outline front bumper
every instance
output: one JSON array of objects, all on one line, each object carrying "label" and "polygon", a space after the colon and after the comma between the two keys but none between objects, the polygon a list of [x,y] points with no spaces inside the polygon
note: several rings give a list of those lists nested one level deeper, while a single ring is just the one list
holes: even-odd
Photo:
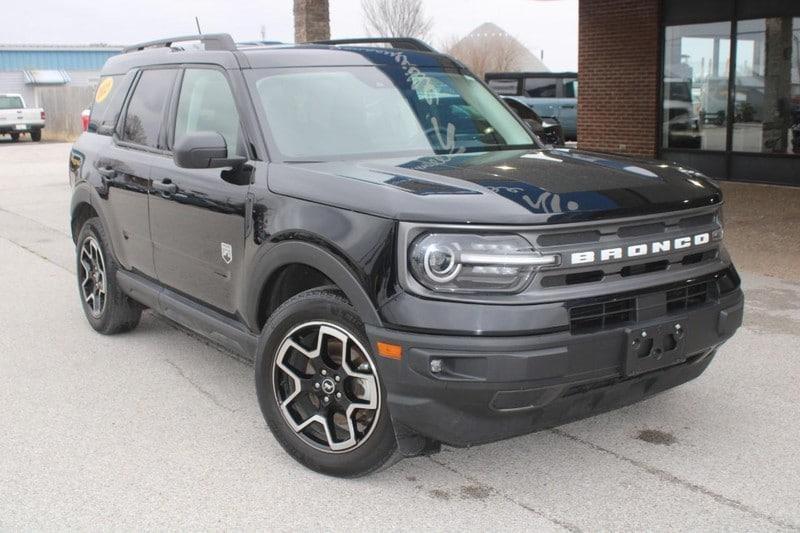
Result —
[{"label": "front bumper", "polygon": [[[636,323],[584,334],[574,334],[567,331],[526,336],[494,337],[424,334],[367,326],[367,332],[376,354],[378,341],[403,346],[402,358],[398,360],[377,356],[377,362],[387,393],[388,406],[396,429],[455,446],[465,446],[489,442],[554,426],[630,404],[695,378],[705,370],[720,345],[742,325],[743,295],[738,287],[699,307],[676,314],[649,317]],[[657,362],[646,359],[659,353],[634,360],[635,368],[631,366],[630,340],[644,331],[656,332],[682,324],[679,350],[673,350],[673,355]],[[431,373],[432,359],[442,360],[441,372]]]}]

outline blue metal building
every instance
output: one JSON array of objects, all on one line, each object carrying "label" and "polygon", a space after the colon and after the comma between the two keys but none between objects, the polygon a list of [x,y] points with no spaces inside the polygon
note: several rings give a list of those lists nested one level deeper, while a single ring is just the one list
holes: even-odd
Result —
[{"label": "blue metal building", "polygon": [[82,86],[92,86],[97,84],[100,70],[107,59],[121,51],[121,47],[100,45],[25,45],[0,44],[0,93],[18,93],[23,95],[29,105],[36,106],[38,98],[36,88],[43,85]]}]

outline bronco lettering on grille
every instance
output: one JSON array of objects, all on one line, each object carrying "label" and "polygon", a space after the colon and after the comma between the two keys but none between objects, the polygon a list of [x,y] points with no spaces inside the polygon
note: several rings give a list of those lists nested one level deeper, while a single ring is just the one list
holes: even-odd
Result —
[{"label": "bronco lettering on grille", "polygon": [[709,231],[691,236],[687,236],[647,243],[636,244],[625,247],[617,247],[595,250],[575,252],[570,255],[570,265],[579,265],[607,262],[654,255],[672,251],[685,249],[710,243],[711,237]]}]

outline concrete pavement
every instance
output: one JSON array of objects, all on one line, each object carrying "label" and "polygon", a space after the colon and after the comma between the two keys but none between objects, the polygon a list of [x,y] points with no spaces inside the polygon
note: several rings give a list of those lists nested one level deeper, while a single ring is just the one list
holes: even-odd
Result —
[{"label": "concrete pavement", "polygon": [[136,331],[110,338],[93,333],[81,313],[74,276],[74,251],[68,236],[67,144],[0,145],[0,490],[0,529],[159,529],[384,530],[672,530],[677,529],[800,530],[800,387],[800,283],[744,273],[748,301],[744,326],[699,379],[640,404],[552,430],[466,450],[448,448],[434,457],[406,460],[381,473],[360,480],[338,480],[311,473],[289,458],[270,435],[256,403],[251,366],[148,312]]}]

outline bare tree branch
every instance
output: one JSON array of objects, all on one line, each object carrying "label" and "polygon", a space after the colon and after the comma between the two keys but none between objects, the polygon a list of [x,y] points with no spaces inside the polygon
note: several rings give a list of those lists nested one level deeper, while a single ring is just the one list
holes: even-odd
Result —
[{"label": "bare tree branch", "polygon": [[444,51],[462,62],[475,74],[483,78],[486,72],[505,72],[518,70],[526,50],[517,40],[508,34],[493,33],[487,34],[469,35],[462,39],[451,38],[444,43]]},{"label": "bare tree branch", "polygon": [[429,36],[433,24],[431,19],[426,17],[421,0],[362,0],[362,8],[364,15],[366,33],[371,36],[390,37],[410,37],[425,39]]}]

